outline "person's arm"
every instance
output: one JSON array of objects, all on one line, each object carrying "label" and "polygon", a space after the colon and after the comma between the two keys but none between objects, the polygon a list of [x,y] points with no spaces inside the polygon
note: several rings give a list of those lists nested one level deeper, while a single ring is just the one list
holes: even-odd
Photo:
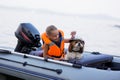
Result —
[{"label": "person's arm", "polygon": [[44,48],[43,57],[45,58],[49,57],[47,55],[49,47],[48,45],[44,43],[44,47],[43,50]]},{"label": "person's arm", "polygon": [[66,43],[70,43],[68,42],[72,39],[71,38],[69,39],[64,39],[65,44]]},{"label": "person's arm", "polygon": [[44,48],[43,57],[46,59],[51,58],[49,59],[60,60],[63,58],[58,58],[52,57],[47,55],[49,49],[49,45],[45,44],[44,43]]},{"label": "person's arm", "polygon": [[64,39],[65,43],[69,43],[70,40],[75,38],[76,32],[77,31],[72,31],[70,35],[71,35],[71,38],[69,39]]}]

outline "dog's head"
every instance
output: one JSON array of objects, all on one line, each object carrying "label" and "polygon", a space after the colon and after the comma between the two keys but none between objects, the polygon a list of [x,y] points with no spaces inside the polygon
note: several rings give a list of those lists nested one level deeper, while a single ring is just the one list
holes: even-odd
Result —
[{"label": "dog's head", "polygon": [[70,42],[68,50],[70,52],[76,52],[83,53],[84,49],[84,46],[85,42],[83,40],[79,39],[73,39],[75,40],[70,40]]}]

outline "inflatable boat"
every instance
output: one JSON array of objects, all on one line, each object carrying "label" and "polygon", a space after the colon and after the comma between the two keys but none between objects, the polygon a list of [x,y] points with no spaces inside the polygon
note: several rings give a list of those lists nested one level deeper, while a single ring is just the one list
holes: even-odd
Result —
[{"label": "inflatable boat", "polygon": [[[66,61],[60,61],[49,59],[44,59],[43,57],[31,55],[29,54],[31,51],[35,51],[37,49],[41,46],[40,39],[40,34],[38,30],[32,25],[29,23],[22,23],[18,28],[15,33],[15,35],[18,39],[18,43],[14,51],[4,50],[6,49],[0,49],[0,76],[4,77],[4,79],[2,80],[16,80],[17,77],[17,80],[118,80],[120,79],[120,56],[107,55],[107,54],[96,52],[90,52],[84,51],[83,53],[83,57],[80,59],[73,59]],[[15,79],[11,78],[11,77],[15,77]],[[7,76],[12,76],[10,77]]]},{"label": "inflatable boat", "polygon": [[84,52],[83,58],[79,60],[73,60],[69,62],[53,60],[51,59],[46,60],[42,57],[39,57],[27,54],[20,53],[16,52],[12,52],[7,50],[0,50],[0,73],[7,75],[13,76],[21,79],[30,80],[30,79],[33,80],[90,80],[119,80],[120,78],[120,57],[113,56],[100,53],[96,52],[88,53],[90,52]]}]

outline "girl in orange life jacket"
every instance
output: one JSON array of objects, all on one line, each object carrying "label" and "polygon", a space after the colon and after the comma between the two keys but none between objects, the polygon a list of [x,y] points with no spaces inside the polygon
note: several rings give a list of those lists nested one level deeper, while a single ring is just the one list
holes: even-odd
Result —
[{"label": "girl in orange life jacket", "polygon": [[[41,35],[41,37],[43,41],[44,45],[43,43],[43,51],[44,49],[43,56],[45,58],[51,58],[57,60],[63,60],[64,58],[65,53],[64,50],[64,43],[68,43],[70,39],[64,39],[64,35],[63,31],[59,30],[53,25],[50,25],[52,26],[48,26],[46,29],[46,32]],[[74,38],[75,33],[76,34],[75,30],[74,32],[71,32],[72,37],[70,38]]]}]

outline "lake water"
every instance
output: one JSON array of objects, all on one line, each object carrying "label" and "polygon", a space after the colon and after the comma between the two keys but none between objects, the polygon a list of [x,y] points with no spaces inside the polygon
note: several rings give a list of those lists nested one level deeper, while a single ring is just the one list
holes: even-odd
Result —
[{"label": "lake water", "polygon": [[[6,48],[4,49],[14,50],[15,47],[17,43],[17,40],[14,34],[14,33],[21,22],[22,23],[32,23],[40,32],[41,33],[45,31],[46,27],[50,25],[54,25],[58,28],[63,30],[66,38],[70,38],[70,32],[73,31],[77,31],[77,37],[82,38],[85,42],[85,51],[89,51],[91,52],[93,51],[105,53],[107,54],[118,55],[120,56],[120,19],[113,18],[109,16],[105,15],[70,15],[54,12],[47,11],[43,10],[35,10],[16,8],[12,8],[0,7],[0,48]],[[67,46],[69,44],[66,44],[66,48]],[[118,26],[115,26],[116,25]]]}]

